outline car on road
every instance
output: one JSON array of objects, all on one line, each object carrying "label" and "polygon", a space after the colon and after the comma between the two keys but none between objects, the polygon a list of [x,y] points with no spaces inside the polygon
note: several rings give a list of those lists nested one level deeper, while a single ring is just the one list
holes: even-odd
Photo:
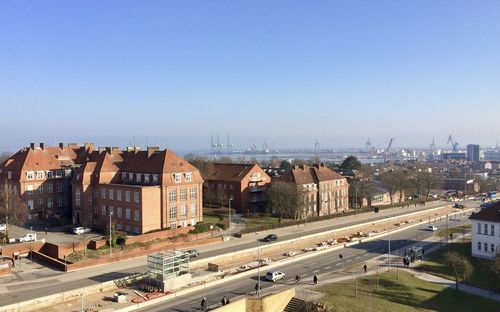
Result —
[{"label": "car on road", "polygon": [[270,271],[272,272],[267,272],[265,278],[269,281],[276,282],[277,280],[281,280],[285,279],[286,275],[283,272],[279,271]]},{"label": "car on road", "polygon": [[458,204],[456,202],[453,206],[453,208],[457,208],[462,209],[466,207],[462,204]]},{"label": "car on road", "polygon": [[185,251],[187,252],[190,258],[194,257],[195,258],[199,256],[199,252],[195,249],[193,249]]},{"label": "car on road", "polygon": [[19,242],[24,243],[22,242],[27,242],[36,241],[36,234],[34,233],[29,233],[23,236],[18,238]]},{"label": "car on road", "polygon": [[427,228],[428,231],[434,231],[432,232],[437,231],[437,227],[433,225],[429,225]]},{"label": "car on road", "polygon": [[75,227],[72,229],[72,233],[77,235],[91,232],[90,228],[84,227]]},{"label": "car on road", "polygon": [[5,224],[0,224],[0,231],[6,231],[7,229],[7,225]]},{"label": "car on road", "polygon": [[275,234],[270,234],[268,235],[260,240],[260,241],[265,242],[269,242],[276,241],[278,240],[278,236]]}]

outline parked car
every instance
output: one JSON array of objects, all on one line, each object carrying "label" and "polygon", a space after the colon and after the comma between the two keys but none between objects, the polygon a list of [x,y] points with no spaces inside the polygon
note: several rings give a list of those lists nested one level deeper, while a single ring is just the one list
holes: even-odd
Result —
[{"label": "parked car", "polygon": [[197,250],[193,249],[192,250],[188,250],[186,251],[191,259],[191,257],[192,257],[196,257],[195,258],[199,256],[199,252]]},{"label": "parked car", "polygon": [[36,234],[34,233],[29,233],[23,236],[18,238],[19,242],[23,243],[24,242],[36,241]]},{"label": "parked car", "polygon": [[466,207],[462,204],[457,204],[457,203],[452,206],[455,208],[457,208],[462,209]]},{"label": "parked car", "polygon": [[281,280],[285,279],[285,275],[283,272],[279,271],[273,271],[271,272],[267,272],[265,278],[269,281],[276,282],[277,280]]},{"label": "parked car", "polygon": [[433,225],[429,225],[427,229],[430,231],[437,231],[437,227]]},{"label": "parked car", "polygon": [[91,232],[90,228],[84,227],[75,227],[72,229],[72,233],[74,234],[78,234],[77,235]]},{"label": "parked car", "polygon": [[278,240],[278,236],[275,234],[270,234],[260,240],[263,242],[267,242],[276,241]]},{"label": "parked car", "polygon": [[7,229],[7,225],[5,224],[0,224],[0,231],[6,231]]}]

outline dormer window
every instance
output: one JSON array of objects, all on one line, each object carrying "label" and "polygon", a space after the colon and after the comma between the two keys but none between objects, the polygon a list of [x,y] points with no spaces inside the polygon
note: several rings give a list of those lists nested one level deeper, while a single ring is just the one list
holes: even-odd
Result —
[{"label": "dormer window", "polygon": [[122,172],[122,182],[125,182],[129,180],[127,178],[128,176],[126,172]]},{"label": "dormer window", "polygon": [[12,172],[10,171],[6,172],[8,173],[8,179],[12,179]]},{"label": "dormer window", "polygon": [[180,183],[181,181],[181,175],[180,173],[176,173],[175,175],[174,173],[175,183]]},{"label": "dormer window", "polygon": [[51,171],[47,171],[46,174],[47,174],[47,178],[53,178],[53,172]]},{"label": "dormer window", "polygon": [[153,174],[153,183],[159,182],[158,181],[158,174]]},{"label": "dormer window", "polygon": [[44,173],[43,171],[37,171],[36,174],[37,179],[43,179]]},{"label": "dormer window", "polygon": [[128,173],[128,179],[129,181],[133,181],[133,173]]},{"label": "dormer window", "polygon": [[142,174],[137,173],[136,176],[136,181],[137,183],[141,183],[142,181]]},{"label": "dormer window", "polygon": [[185,178],[186,182],[191,182],[192,178],[192,174],[191,172],[187,172],[186,174],[185,172]]},{"label": "dormer window", "polygon": [[150,176],[149,174],[145,174],[144,177],[144,181],[145,183],[149,183],[150,179],[149,180]]},{"label": "dormer window", "polygon": [[28,171],[27,173],[26,171],[27,179],[30,180],[34,179],[34,172],[32,171]]}]

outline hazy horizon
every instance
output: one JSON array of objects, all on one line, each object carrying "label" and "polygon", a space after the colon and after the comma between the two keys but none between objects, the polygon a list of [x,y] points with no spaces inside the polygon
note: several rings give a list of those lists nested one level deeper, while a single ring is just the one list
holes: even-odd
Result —
[{"label": "hazy horizon", "polygon": [[381,1],[220,1],[70,1],[11,1],[0,4],[0,39],[5,43],[0,50],[0,150],[15,151],[31,142],[52,144],[90,141],[103,146],[156,145],[182,151],[209,149],[211,135],[220,134],[220,141],[225,145],[228,132],[236,149],[243,149],[253,143],[259,146],[266,142],[270,148],[313,148],[316,139],[324,149],[346,147],[363,147],[369,137],[373,146],[383,148],[391,137],[396,137],[394,147],[428,147],[434,136],[438,147],[445,147],[451,133],[463,149],[471,142],[485,147],[494,146],[500,134],[500,52],[500,1],[429,1],[407,2]]}]

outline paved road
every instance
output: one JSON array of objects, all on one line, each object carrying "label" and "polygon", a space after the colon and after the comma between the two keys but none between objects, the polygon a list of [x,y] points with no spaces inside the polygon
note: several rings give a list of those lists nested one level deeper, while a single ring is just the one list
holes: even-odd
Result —
[{"label": "paved road", "polygon": [[[357,263],[360,270],[363,263],[382,255],[383,260],[388,258],[383,255],[388,253],[388,236],[381,239],[355,245],[351,247],[327,253],[311,258],[289,264],[273,269],[283,271],[286,275],[286,280],[274,283],[268,282],[261,276],[261,286],[264,293],[272,289],[277,289],[296,284],[294,278],[297,274],[302,277],[300,283],[312,284],[312,276],[317,275],[321,284],[321,279],[330,278],[335,275],[339,276],[353,274],[342,270],[344,264],[347,269]],[[149,307],[140,311],[194,311],[198,309],[202,297],[206,296],[210,307],[217,307],[223,295],[235,301],[237,296],[248,295],[254,295],[254,288],[258,279],[257,275],[249,277],[243,277],[232,282],[203,290]],[[398,233],[391,234],[391,255],[402,254],[404,247],[416,245],[423,246],[427,249],[442,243],[439,242],[422,242],[436,234],[426,230],[426,225],[419,227],[414,227]],[[462,217],[449,222],[450,227],[456,226],[463,223],[468,222],[467,217]],[[438,228],[444,228],[445,222],[437,223]],[[339,258],[339,254],[343,254],[344,263]],[[382,260],[381,265],[388,263]],[[266,272],[264,267],[262,275]]]},{"label": "paved road", "polygon": [[[120,262],[81,270],[76,272],[64,273],[46,268],[40,268],[19,273],[7,278],[0,278],[0,303],[7,304],[15,303],[65,291],[93,285],[121,277],[134,272],[145,272],[146,257],[141,257],[134,259]],[[310,234],[319,233],[332,229],[382,219],[387,216],[397,216],[448,204],[443,202],[438,202],[424,207],[399,208],[388,210],[384,210],[377,214],[373,213],[367,213],[308,224],[307,228],[303,226],[276,230],[281,240],[291,239]],[[208,257],[250,248],[256,246],[254,237],[236,239],[220,244],[203,246],[199,248],[201,258]]]}]

